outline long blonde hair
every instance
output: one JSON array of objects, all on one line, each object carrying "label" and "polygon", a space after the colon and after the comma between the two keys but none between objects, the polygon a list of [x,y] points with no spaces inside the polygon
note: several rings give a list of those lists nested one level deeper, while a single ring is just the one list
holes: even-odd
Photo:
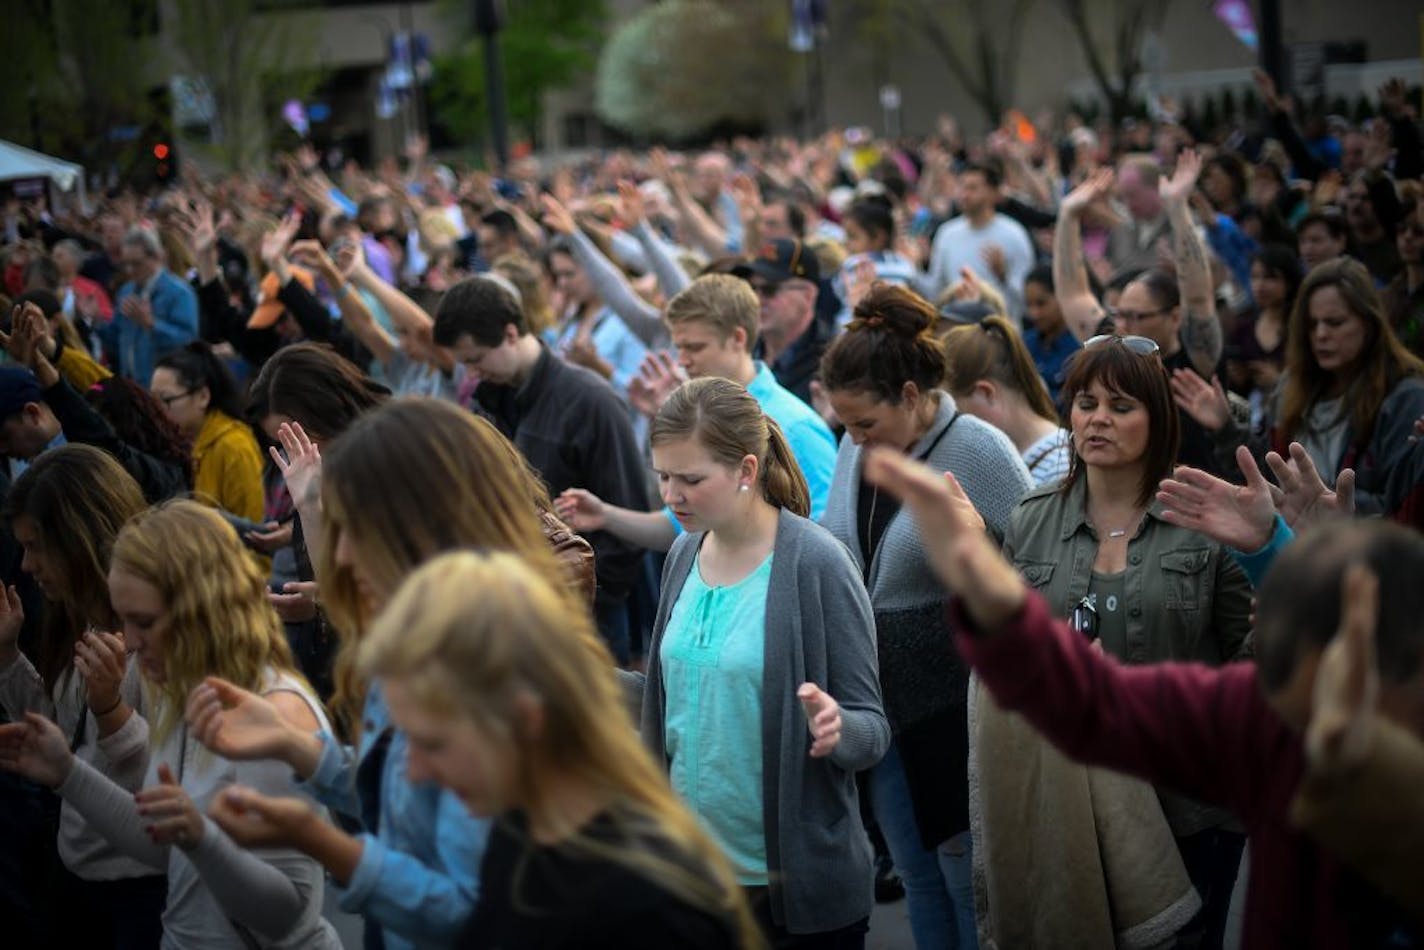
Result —
[{"label": "long blonde hair", "polygon": [[230,525],[215,510],[196,501],[179,498],[146,510],[129,521],[113,543],[112,568],[133,575],[156,588],[167,606],[163,643],[164,682],[153,685],[161,697],[152,742],[160,745],[181,718],[189,692],[208,675],[217,675],[253,692],[262,690],[265,672],[275,669],[298,675],[282,624],[268,601],[266,580]]},{"label": "long blonde hair", "polygon": [[354,666],[354,649],[372,620],[350,569],[335,562],[335,550],[342,535],[359,550],[378,594],[389,597],[415,568],[438,553],[465,546],[512,550],[554,577],[565,576],[542,533],[535,507],[543,489],[533,481],[527,466],[512,464],[519,454],[491,424],[449,403],[427,398],[402,398],[362,417],[323,454],[322,502],[325,536],[317,572],[325,608],[343,638],[334,671],[333,711],[347,730],[358,726],[366,685]]},{"label": "long blonde hair", "polygon": [[654,447],[676,439],[695,438],[718,464],[736,468],[748,454],[758,459],[760,485],[765,501],[806,518],[810,510],[810,497],[806,480],[778,424],[763,412],[758,402],[739,384],[717,377],[704,377],[684,384],[672,394],[659,410],[650,428],[650,444]]},{"label": "long blonde hair", "polygon": [[[568,602],[543,569],[507,552],[460,551],[441,555],[413,574],[378,618],[361,647],[358,662],[363,675],[398,681],[414,702],[434,716],[465,719],[496,740],[517,749],[512,797],[521,805],[543,800],[552,768],[602,795],[622,840],[614,846],[579,835],[574,827],[556,829],[573,849],[618,864],[660,886],[687,904],[736,922],[743,947],[761,946],[761,940],[729,863],[701,825],[673,793],[666,777],[640,742],[608,652],[586,612],[569,611]],[[520,733],[517,702],[531,695],[542,706],[541,726],[536,737]]]}]

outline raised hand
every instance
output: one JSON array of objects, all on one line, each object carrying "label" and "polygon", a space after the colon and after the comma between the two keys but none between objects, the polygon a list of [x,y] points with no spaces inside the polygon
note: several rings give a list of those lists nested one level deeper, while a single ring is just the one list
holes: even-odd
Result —
[{"label": "raised hand", "polygon": [[18,641],[25,617],[22,604],[16,588],[12,585],[5,588],[0,598],[0,665],[4,665],[13,659],[18,649]]},{"label": "raised hand", "polygon": [[334,282],[341,276],[336,264],[320,241],[313,239],[303,239],[292,244],[290,250],[292,259],[303,266],[320,273],[329,281]]},{"label": "raised hand", "polygon": [[287,759],[287,753],[297,731],[269,700],[218,677],[209,676],[190,692],[185,711],[185,720],[193,737],[217,755],[232,760]]},{"label": "raised hand", "polygon": [[619,196],[619,217],[625,227],[630,229],[635,227],[644,221],[646,217],[646,210],[644,198],[639,188],[629,180],[620,180],[617,185]]},{"label": "raised hand", "polygon": [[[11,332],[7,334],[0,330],[0,343],[12,360],[16,363],[30,368],[34,367],[37,351],[45,335],[45,323],[42,311],[32,300],[21,304],[16,304],[11,310]],[[35,317],[38,318],[40,330],[35,329]]]},{"label": "raised hand", "polygon": [[1252,76],[1263,101],[1269,110],[1273,112],[1283,111],[1284,106],[1274,81],[1264,70],[1257,68],[1252,70]]},{"label": "raised hand", "polygon": [[1370,750],[1374,735],[1380,687],[1375,638],[1379,604],[1379,581],[1367,565],[1355,564],[1347,567],[1342,582],[1340,623],[1335,636],[1323,652],[1313,687],[1312,715],[1305,734],[1305,746],[1310,770],[1318,775],[1338,775],[1363,763]]},{"label": "raised hand", "polygon": [[846,305],[852,312],[878,280],[878,273],[874,262],[868,258],[859,258],[845,273]]},{"label": "raised hand", "polygon": [[341,241],[336,249],[334,262],[340,276],[348,280],[353,280],[369,272],[365,258],[364,247],[360,241]]},{"label": "raised hand", "polygon": [[687,374],[669,352],[661,351],[647,354],[640,365],[639,374],[629,381],[629,398],[634,408],[645,416],[652,418],[674,391],[687,381]]},{"label": "raised hand", "polygon": [[1174,400],[1181,409],[1208,431],[1215,432],[1225,427],[1231,419],[1229,402],[1218,378],[1214,376],[1209,383],[1191,369],[1178,369],[1173,371],[1170,382]]},{"label": "raised hand", "polygon": [[73,766],[74,759],[66,737],[56,724],[37,713],[27,712],[23,721],[0,725],[0,768],[16,773],[42,786],[54,788],[65,782]]},{"label": "raised hand", "polygon": [[1159,179],[1159,193],[1164,202],[1170,204],[1182,204],[1188,201],[1195,187],[1201,171],[1202,163],[1200,156],[1195,149],[1187,148],[1179,153],[1174,171],[1170,178]]},{"label": "raised hand", "polygon": [[121,699],[121,685],[127,669],[127,652],[124,638],[115,632],[86,632],[75,646],[74,665],[84,678],[87,702],[91,710],[100,713],[116,708]]},{"label": "raised hand", "polygon": [[299,506],[316,501],[320,486],[321,460],[319,448],[307,435],[299,423],[282,423],[277,432],[282,449],[275,446],[270,447],[271,456],[283,477],[293,501]]},{"label": "raised hand", "polygon": [[914,515],[921,539],[936,574],[947,589],[959,595],[976,621],[988,631],[998,626],[1020,608],[1026,595],[1024,582],[985,533],[983,520],[951,473],[940,474],[894,450],[876,449],[867,454],[862,477],[901,501]]},{"label": "raised hand", "polygon": [[1236,453],[1237,462],[1246,479],[1245,486],[1234,485],[1203,471],[1179,465],[1171,478],[1162,481],[1156,498],[1166,507],[1162,517],[1168,522],[1197,532],[1240,551],[1255,553],[1269,543],[1276,513],[1271,488],[1246,446],[1240,446]]},{"label": "raised hand", "polygon": [[1114,172],[1111,168],[1105,167],[1097,170],[1060,201],[1060,214],[1071,216],[1078,216],[1089,207],[1106,199],[1110,192],[1114,182]]},{"label": "raised hand", "polygon": [[573,215],[564,204],[552,195],[546,194],[541,197],[541,205],[543,210],[542,221],[553,232],[560,235],[572,235],[577,229],[577,224]]},{"label": "raised hand", "polygon": [[321,820],[309,803],[302,798],[265,796],[250,788],[231,786],[221,791],[214,799],[209,809],[209,816],[236,842],[246,848],[293,847],[298,846],[308,828]]},{"label": "raised hand", "polygon": [[580,534],[602,530],[607,526],[605,503],[595,495],[584,489],[570,488],[561,493],[554,501],[555,512],[563,522]]},{"label": "raised hand", "polygon": [[1288,449],[1288,460],[1275,452],[1266,454],[1266,462],[1276,476],[1280,488],[1273,492],[1277,509],[1285,521],[1298,533],[1318,522],[1332,517],[1352,515],[1354,507],[1355,471],[1343,468],[1337,476],[1334,490],[1330,489],[1320,476],[1312,459],[1300,443],[1292,442]]},{"label": "raised hand", "polygon": [[284,262],[289,248],[301,224],[301,215],[295,211],[285,216],[278,226],[263,236],[260,247],[260,255],[263,262],[270,268],[275,269],[280,262]]},{"label": "raised hand", "polygon": [[801,704],[813,741],[809,753],[812,758],[823,758],[832,754],[841,739],[842,723],[841,710],[836,700],[813,683],[806,682],[797,689],[797,697]]},{"label": "raised hand", "polygon": [[159,784],[141,790],[134,795],[139,816],[147,821],[146,829],[151,839],[158,845],[176,845],[185,850],[191,850],[201,842],[205,827],[201,814],[186,791],[180,786],[167,762],[158,766]]}]

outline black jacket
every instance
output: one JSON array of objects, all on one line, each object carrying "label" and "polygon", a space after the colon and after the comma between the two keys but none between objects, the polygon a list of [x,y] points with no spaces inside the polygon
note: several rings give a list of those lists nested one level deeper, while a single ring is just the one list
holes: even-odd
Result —
[{"label": "black jacket", "polygon": [[[485,382],[475,391],[480,410],[516,445],[544,481],[552,497],[571,487],[585,488],[608,504],[639,511],[648,510],[645,469],[629,413],[608,382],[587,369],[565,363],[541,345],[541,354],[527,380],[518,388]],[[628,595],[642,551],[604,531],[586,535],[595,552],[598,602],[618,602]]]},{"label": "black jacket", "polygon": [[181,466],[146,453],[121,440],[111,425],[63,379],[42,392],[44,399],[56,417],[68,442],[90,444],[112,455],[137,482],[148,502],[152,504],[188,492],[191,488],[187,474]]}]

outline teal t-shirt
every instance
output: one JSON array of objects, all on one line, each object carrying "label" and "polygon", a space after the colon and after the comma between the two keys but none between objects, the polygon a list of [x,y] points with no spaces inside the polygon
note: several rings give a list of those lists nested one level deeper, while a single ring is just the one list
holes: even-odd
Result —
[{"label": "teal t-shirt", "polygon": [[765,614],[773,554],[739,583],[711,588],[700,576],[700,556],[695,562],[669,615],[660,650],[666,704],[665,737],[672,786],[724,848],[742,886],[767,885],[768,877],[763,807],[762,692],[765,645]]}]

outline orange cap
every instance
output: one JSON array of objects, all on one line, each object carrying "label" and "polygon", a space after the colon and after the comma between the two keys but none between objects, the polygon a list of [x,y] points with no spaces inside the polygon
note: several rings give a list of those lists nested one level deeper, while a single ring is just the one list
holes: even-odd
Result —
[{"label": "orange cap", "polygon": [[[259,301],[247,324],[247,329],[265,329],[274,326],[285,311],[285,306],[278,298],[280,287],[276,272],[270,272],[265,275],[260,284]],[[315,286],[315,278],[311,271],[299,266],[289,265],[289,269],[293,277],[309,292],[313,291]]]}]

